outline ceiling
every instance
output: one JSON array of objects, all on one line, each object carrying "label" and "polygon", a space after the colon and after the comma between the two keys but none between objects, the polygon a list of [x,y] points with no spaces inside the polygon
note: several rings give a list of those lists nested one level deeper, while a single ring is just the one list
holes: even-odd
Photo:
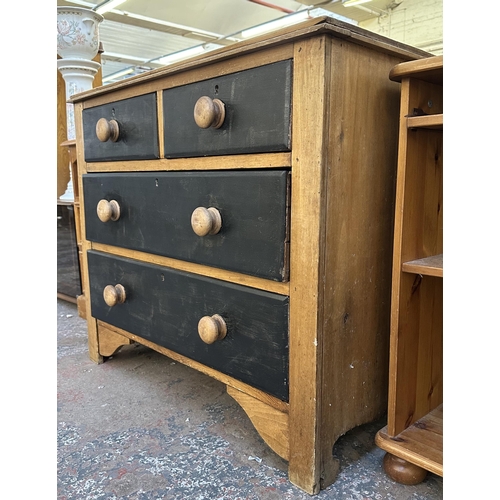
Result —
[{"label": "ceiling", "polygon": [[[103,85],[166,65],[168,61],[158,61],[163,57],[174,53],[178,57],[188,57],[197,52],[207,51],[245,39],[249,36],[245,30],[273,21],[283,20],[289,25],[309,17],[328,15],[355,24],[381,15],[398,6],[402,0],[372,0],[362,5],[347,7],[343,5],[343,0],[194,0],[127,0],[122,4],[103,14],[104,20],[99,27],[99,35],[104,51],[101,55]],[[67,1],[57,0],[57,6],[82,7],[92,9],[104,3],[104,0],[75,0]],[[262,29],[273,29],[271,24]]]}]

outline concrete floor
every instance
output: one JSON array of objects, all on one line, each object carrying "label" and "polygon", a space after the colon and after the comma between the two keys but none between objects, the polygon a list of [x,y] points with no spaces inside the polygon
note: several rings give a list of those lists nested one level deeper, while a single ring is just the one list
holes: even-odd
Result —
[{"label": "concrete floor", "polygon": [[344,499],[363,500],[367,499],[428,500],[443,498],[443,479],[431,474],[417,486],[404,486],[390,480],[382,470],[383,451],[374,445],[374,435],[385,423],[384,419],[355,429],[340,438],[332,452],[340,461],[340,472],[336,482],[315,497],[309,496],[287,480],[287,464],[266,446],[242,409],[227,393],[223,384],[138,344],[124,347],[102,365],[91,362],[87,353],[86,321],[79,317],[75,304],[57,299],[58,437],[58,499],[130,499],[229,500]]}]

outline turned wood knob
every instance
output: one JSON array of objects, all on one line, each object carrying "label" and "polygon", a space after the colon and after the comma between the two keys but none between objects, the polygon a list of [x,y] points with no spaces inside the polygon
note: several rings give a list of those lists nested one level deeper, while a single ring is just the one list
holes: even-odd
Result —
[{"label": "turned wood knob", "polygon": [[198,207],[193,212],[191,218],[191,225],[194,232],[199,236],[204,236],[210,234],[217,234],[220,230],[222,226],[222,221],[220,213],[216,208],[210,207],[211,208]]},{"label": "turned wood knob", "polygon": [[199,335],[203,342],[207,344],[211,344],[218,340],[222,340],[226,335],[227,331],[227,327],[225,321],[220,315],[216,314],[212,316],[205,316],[200,319],[198,325],[198,331]]},{"label": "turned wood knob", "polygon": [[116,200],[112,200],[108,201],[108,200],[103,199],[98,202],[97,208],[97,214],[99,219],[103,222],[107,222],[111,220],[114,221],[118,220],[120,216],[120,206]]},{"label": "turned wood knob", "polygon": [[109,140],[113,142],[117,141],[119,137],[119,126],[116,120],[109,120],[102,118],[97,121],[96,127],[96,133],[97,137],[101,142],[105,142]]},{"label": "turned wood knob", "polygon": [[212,99],[207,96],[202,96],[197,101],[194,108],[194,118],[197,125],[201,128],[205,129],[210,127],[219,128],[222,126],[225,118],[225,107],[223,102],[218,99]]},{"label": "turned wood knob", "polygon": [[118,304],[124,303],[126,296],[125,288],[120,284],[114,285],[116,286],[111,285],[107,285],[104,289],[103,293],[103,297],[106,304],[110,307],[112,307]]}]

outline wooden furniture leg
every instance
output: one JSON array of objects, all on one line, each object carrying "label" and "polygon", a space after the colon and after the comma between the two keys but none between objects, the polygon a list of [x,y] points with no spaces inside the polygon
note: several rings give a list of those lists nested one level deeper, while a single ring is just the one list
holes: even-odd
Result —
[{"label": "wooden furniture leg", "polygon": [[133,340],[100,326],[98,329],[98,337],[99,341],[98,344],[99,354],[102,356],[107,357],[111,356],[118,351],[118,349],[125,345],[130,345],[134,343]]},{"label": "wooden furniture leg", "polygon": [[407,485],[415,485],[420,483],[427,477],[427,470],[424,469],[412,463],[386,452],[383,462],[385,473],[393,480],[399,483]]},{"label": "wooden furniture leg", "polygon": [[227,386],[227,393],[234,398],[248,415],[254,426],[262,438],[273,451],[286,460],[289,460],[289,440],[288,442],[289,427],[288,414],[281,411],[259,400],[232,387]]}]

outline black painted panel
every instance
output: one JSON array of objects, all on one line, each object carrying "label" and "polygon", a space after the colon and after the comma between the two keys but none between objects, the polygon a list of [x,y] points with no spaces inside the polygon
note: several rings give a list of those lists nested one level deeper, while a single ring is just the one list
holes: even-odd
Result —
[{"label": "black painted panel", "polygon": [[[287,60],[175,88],[164,90],[163,97],[164,119],[165,154],[167,158],[195,156],[286,151],[290,150],[290,122],[292,61]],[[226,116],[224,123],[219,129],[212,128],[202,129],[197,126],[194,120],[194,107],[198,99],[203,95],[221,100],[225,104]]]},{"label": "black painted panel", "polygon": [[[98,161],[128,160],[141,159],[152,159],[159,158],[157,111],[156,92],[83,110],[84,155],[87,162]],[[95,128],[100,117],[109,120],[115,119],[119,123],[120,135],[118,141],[114,142],[110,140],[102,142],[97,138]]]},{"label": "black painted panel", "polygon": [[[157,254],[280,281],[288,280],[288,259],[286,255],[287,181],[289,174],[287,170],[256,170],[252,171],[169,172],[85,174],[83,178],[85,206],[86,236],[89,240]],[[198,206],[218,208],[222,217],[222,229],[218,234],[199,237],[193,231],[191,225],[191,214]],[[117,200],[121,207],[121,218],[117,221],[101,222],[97,216],[96,207],[100,199]]]},{"label": "black painted panel", "polygon": [[80,274],[80,267],[76,234],[74,207],[73,205],[57,204],[57,292],[71,297],[75,298],[82,293]]},{"label": "black painted panel", "polygon": [[[283,400],[288,400],[288,297],[279,295],[163,267],[108,255],[90,250],[88,256],[92,316],[165,347],[269,393]],[[200,317],[220,314],[226,322],[228,330],[226,338],[209,345],[204,343],[198,335],[197,327]],[[102,293],[106,285],[124,285],[127,297],[124,303],[110,307],[105,304]]]}]

